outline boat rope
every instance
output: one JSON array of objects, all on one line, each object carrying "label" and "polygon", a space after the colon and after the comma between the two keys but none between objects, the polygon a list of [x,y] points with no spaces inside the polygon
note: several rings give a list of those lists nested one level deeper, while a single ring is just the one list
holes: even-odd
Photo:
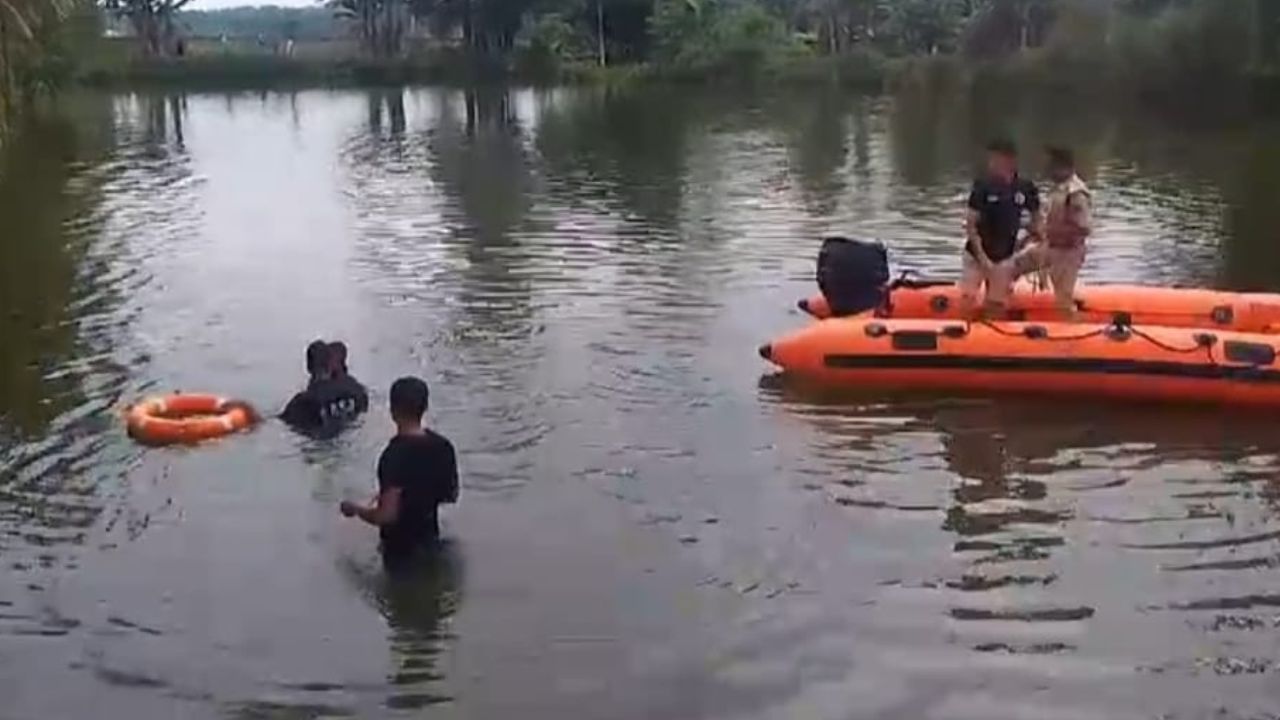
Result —
[{"label": "boat rope", "polygon": [[1185,348],[1181,348],[1168,344],[1133,326],[1126,327],[1132,334],[1145,340],[1155,346],[1166,351],[1179,354],[1190,354],[1202,349],[1209,350],[1209,358],[1212,362],[1212,345],[1197,343],[1191,347]]},{"label": "boat rope", "polygon": [[978,323],[1003,336],[1045,340],[1053,342],[1065,342],[1085,340],[1105,334],[1108,329],[1102,328],[1077,335],[1067,336],[1052,336],[1047,333],[1034,337],[1027,335],[1025,331],[1010,331],[986,320],[982,320]]},{"label": "boat rope", "polygon": [[1169,344],[1133,325],[1111,325],[1075,335],[1063,336],[1051,336],[1046,331],[1040,335],[1029,335],[1026,331],[1027,327],[1040,327],[1032,325],[1027,326],[1021,331],[1013,331],[986,320],[976,321],[997,334],[1007,337],[1016,337],[1055,342],[1069,342],[1086,340],[1116,331],[1127,332],[1165,351],[1177,354],[1190,354],[1202,350],[1206,351],[1207,359],[1212,363],[1216,363],[1212,351],[1212,343],[1197,343],[1189,347],[1179,347]]}]

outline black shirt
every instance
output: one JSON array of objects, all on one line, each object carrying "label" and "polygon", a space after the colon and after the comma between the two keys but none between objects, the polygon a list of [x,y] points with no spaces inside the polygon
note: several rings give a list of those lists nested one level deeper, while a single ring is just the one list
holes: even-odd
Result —
[{"label": "black shirt", "polygon": [[[1021,227],[1024,213],[1036,213],[1040,207],[1038,192],[1035,184],[1016,176],[1011,184],[997,179],[988,177],[975,180],[968,201],[968,207],[978,213],[977,230],[987,257],[994,262],[1000,262],[1012,256],[1017,246],[1018,233]],[[972,248],[967,248],[967,252],[973,253]]]},{"label": "black shirt", "polygon": [[319,432],[340,427],[368,410],[368,392],[353,376],[347,375],[337,378],[312,380],[306,389],[292,398],[281,415],[281,419],[298,429],[310,432]]},{"label": "black shirt", "polygon": [[455,449],[449,440],[427,429],[422,436],[397,435],[388,443],[379,460],[377,470],[380,492],[393,488],[401,489],[399,515],[396,524],[380,528],[383,556],[404,556],[425,545],[431,544],[439,538],[438,505],[457,502],[459,488]]}]

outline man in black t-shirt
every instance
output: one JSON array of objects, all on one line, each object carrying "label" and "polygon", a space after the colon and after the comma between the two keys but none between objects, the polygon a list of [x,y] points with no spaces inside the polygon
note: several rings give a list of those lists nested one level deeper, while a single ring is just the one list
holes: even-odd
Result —
[{"label": "man in black t-shirt", "polygon": [[985,283],[984,314],[995,317],[1003,313],[1014,274],[1012,258],[1019,247],[1019,234],[1025,222],[1030,235],[1038,237],[1041,233],[1040,202],[1036,185],[1018,176],[1016,147],[1009,141],[994,141],[988,147],[986,175],[974,182],[968,198],[965,227],[966,239],[960,288],[966,307],[971,310],[978,307],[980,289]]},{"label": "man in black t-shirt", "polygon": [[379,528],[383,559],[389,570],[397,569],[419,552],[434,545],[439,538],[438,505],[456,503],[459,489],[455,450],[449,440],[422,425],[422,418],[429,404],[428,385],[419,378],[407,377],[395,381],[390,392],[390,411],[398,430],[382,453],[377,466],[379,493],[373,504],[364,505],[343,501],[339,510],[345,517],[356,517]]}]

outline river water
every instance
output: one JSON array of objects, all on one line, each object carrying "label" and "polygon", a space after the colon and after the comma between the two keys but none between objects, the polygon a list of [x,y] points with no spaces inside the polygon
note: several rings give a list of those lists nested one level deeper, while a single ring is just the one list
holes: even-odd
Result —
[{"label": "river water", "polygon": [[[960,203],[976,148],[993,131],[1012,130],[1027,148],[1068,141],[1084,156],[1100,207],[1087,278],[1278,289],[1278,127],[1258,118],[1217,118],[1213,123],[968,98],[940,89],[872,99],[820,92],[731,96],[686,90],[419,90],[78,98],[9,145],[0,176],[0,719],[119,717],[264,718],[417,716],[483,718],[1274,718],[1280,703],[1280,427],[1270,417],[1209,410],[944,398],[879,400],[788,389],[754,354],[756,345],[805,322],[793,302],[810,293],[817,238],[834,232],[884,238],[898,267],[954,275]],[[338,517],[337,501],[371,493],[375,458],[391,429],[382,409],[390,381],[411,372],[433,384],[432,422],[460,448],[463,502],[445,514],[449,549],[413,583],[388,583],[379,570],[373,532]],[[191,449],[141,449],[124,436],[118,411],[133,398],[176,389],[224,393],[277,409],[303,381],[303,347],[316,336],[346,340],[353,372],[372,387],[375,411],[336,441],[308,441],[271,422],[250,434]]]}]

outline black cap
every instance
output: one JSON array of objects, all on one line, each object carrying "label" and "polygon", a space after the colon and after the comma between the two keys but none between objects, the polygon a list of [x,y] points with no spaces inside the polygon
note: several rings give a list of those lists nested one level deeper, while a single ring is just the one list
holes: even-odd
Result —
[{"label": "black cap", "polygon": [[328,350],[332,359],[338,360],[345,363],[348,353],[348,349],[345,343],[340,341],[336,341],[328,344]]},{"label": "black cap", "polygon": [[309,373],[314,374],[322,370],[327,367],[329,358],[329,346],[322,340],[316,340],[309,344],[306,350],[306,368]]}]

